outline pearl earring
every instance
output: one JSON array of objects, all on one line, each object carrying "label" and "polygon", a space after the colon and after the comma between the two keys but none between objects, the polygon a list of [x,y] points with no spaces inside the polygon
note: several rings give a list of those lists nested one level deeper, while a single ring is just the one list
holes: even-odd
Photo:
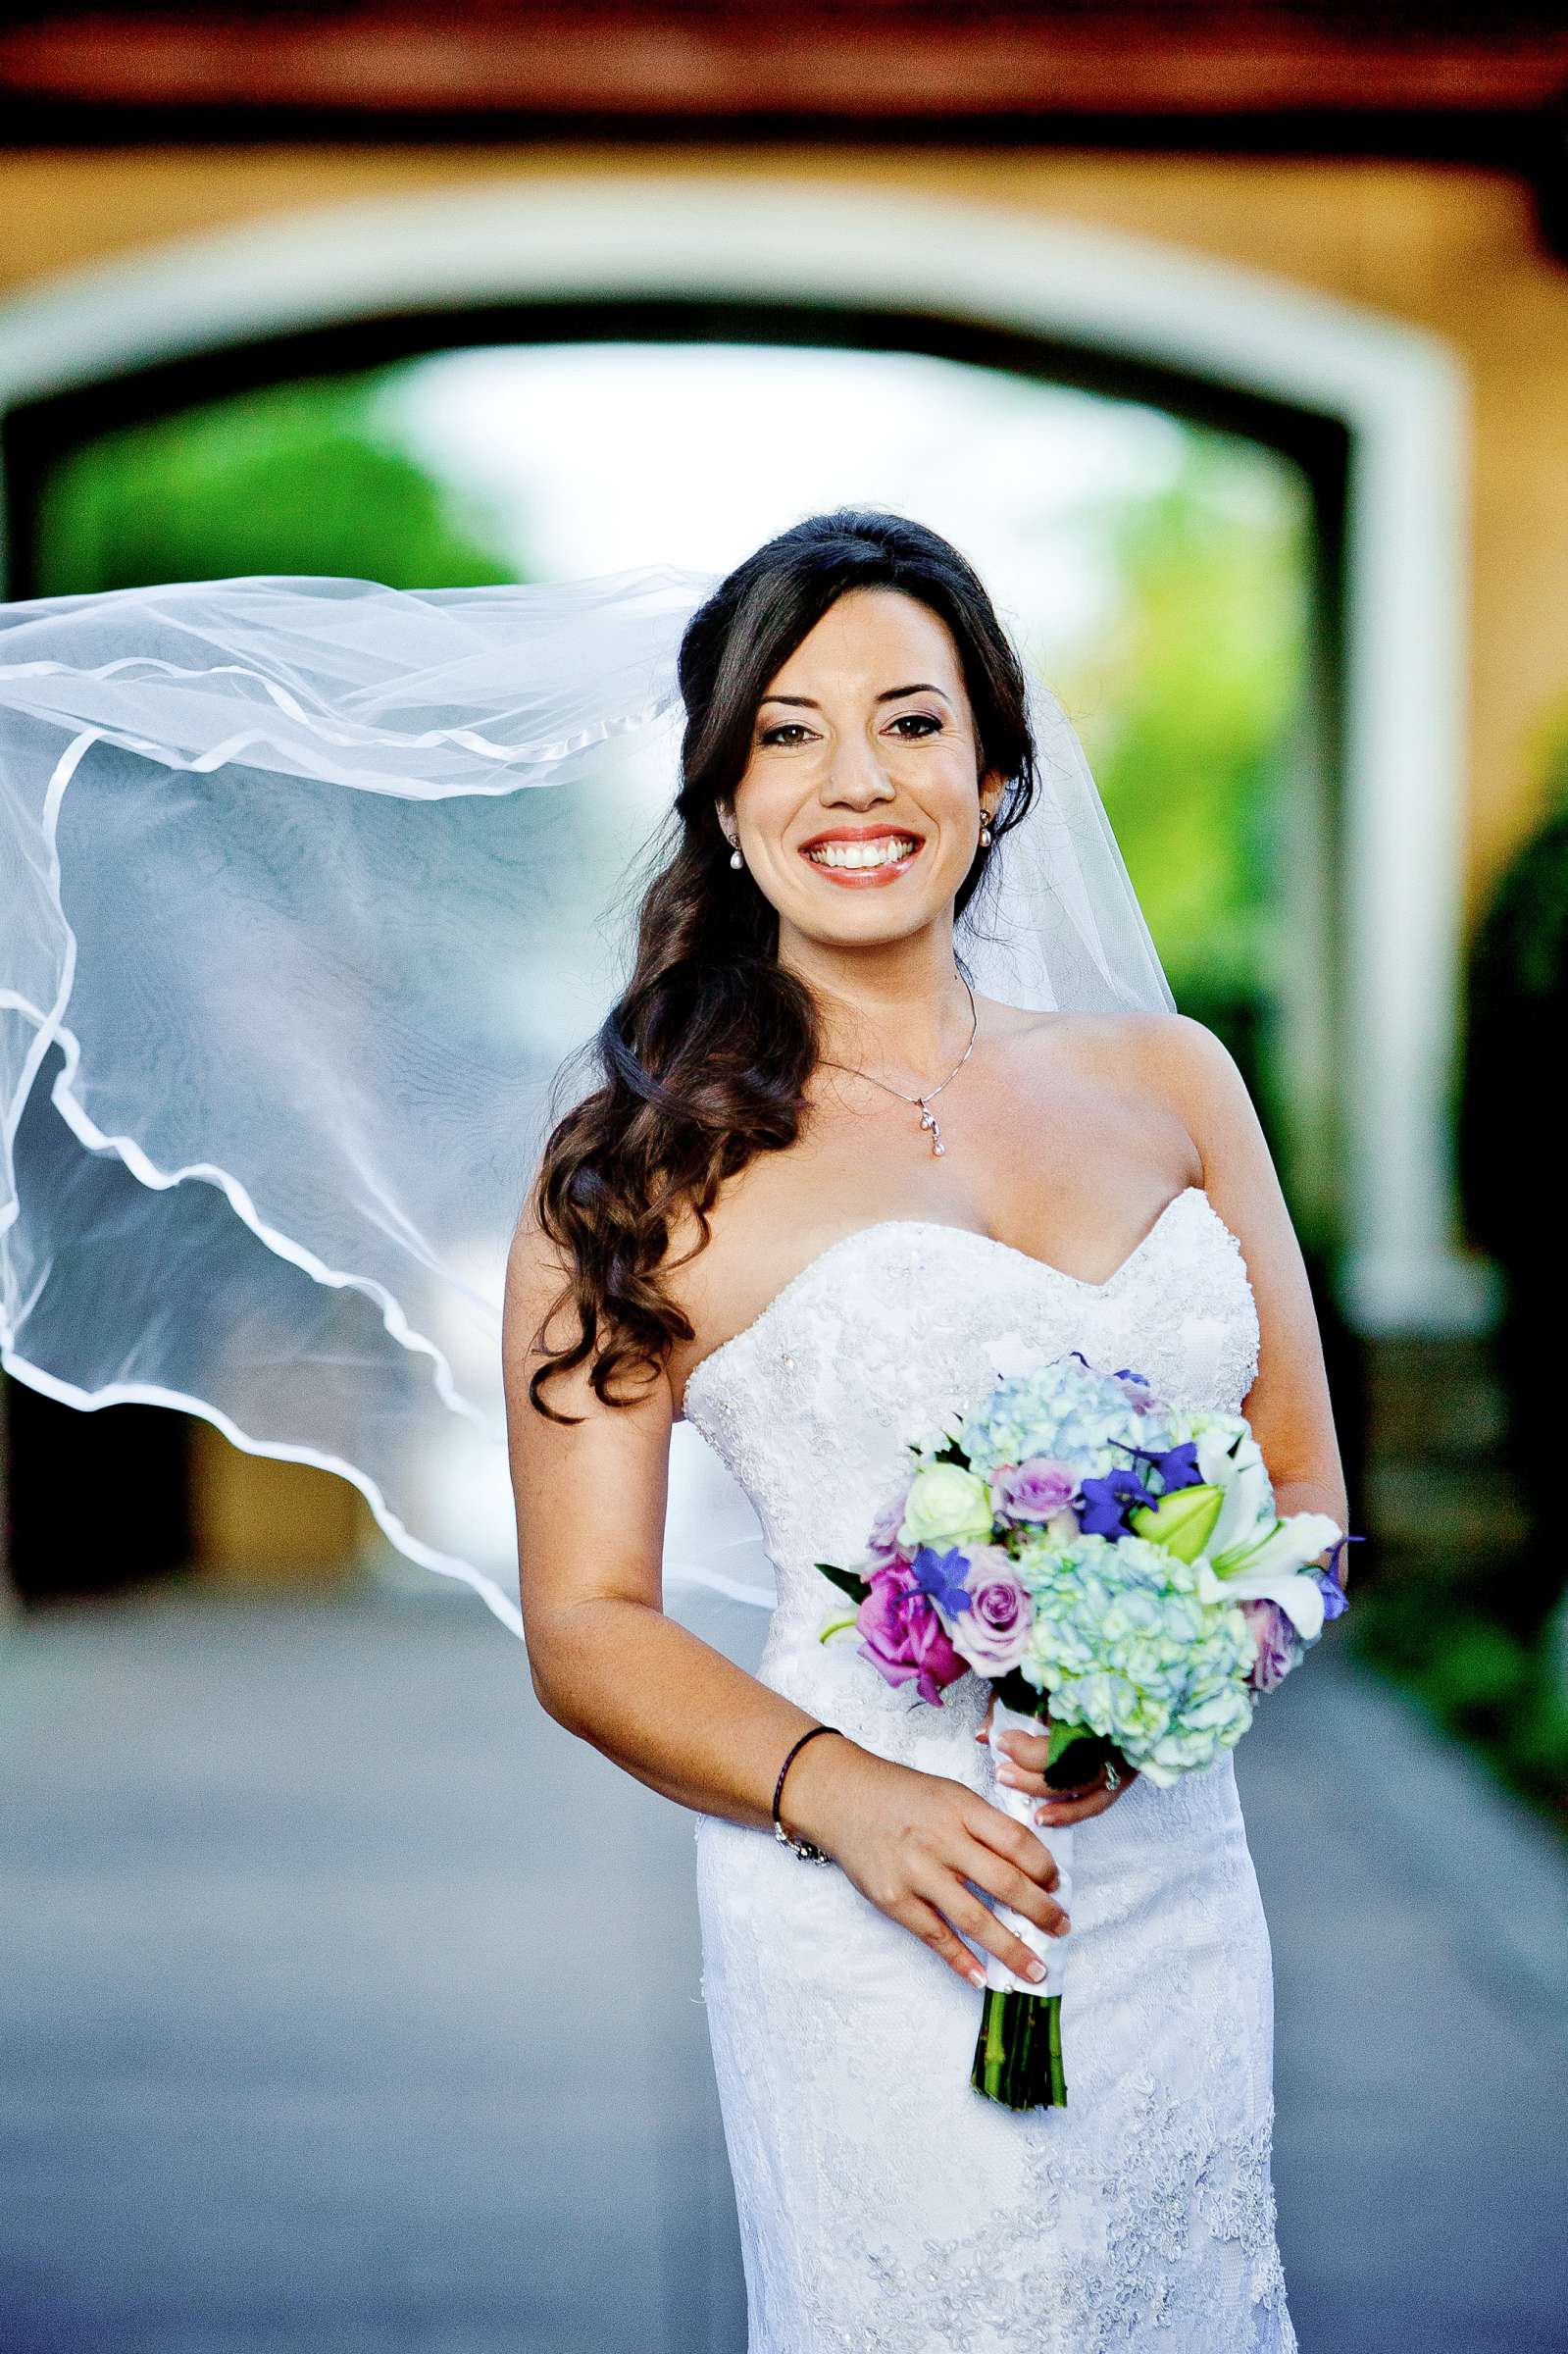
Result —
[{"label": "pearl earring", "polygon": [[729,863],[732,868],[737,870],[743,867],[744,861],[737,845],[733,848]]},{"label": "pearl earring", "polygon": [[985,848],[990,847],[991,836],[988,824],[983,823],[979,837],[980,847]]}]

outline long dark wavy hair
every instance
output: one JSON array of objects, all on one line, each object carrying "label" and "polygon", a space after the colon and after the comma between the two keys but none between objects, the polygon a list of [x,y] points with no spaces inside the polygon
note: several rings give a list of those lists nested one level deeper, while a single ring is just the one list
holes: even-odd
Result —
[{"label": "long dark wavy hair", "polygon": [[887,588],[920,600],[946,625],[955,642],[980,740],[977,783],[989,770],[1006,780],[988,852],[979,852],[954,898],[955,925],[981,893],[1004,835],[1026,815],[1037,788],[1025,672],[983,584],[963,554],[931,528],[892,512],[842,508],[804,519],[775,537],[732,570],[688,621],[679,651],[679,681],[685,712],[679,789],[638,899],[634,966],[625,990],[586,1048],[597,1083],[552,1129],[531,1196],[534,1216],[559,1253],[569,1277],[545,1323],[570,1303],[579,1328],[571,1343],[545,1351],[528,1385],[534,1408],[556,1422],[578,1422],[543,1400],[542,1384],[591,1359],[590,1387],[606,1406],[631,1406],[640,1393],[611,1394],[618,1374],[659,1375],[674,1342],[690,1340],[694,1328],[658,1281],[673,1226],[693,1215],[704,1248],[718,1189],[759,1153],[785,1150],[796,1141],[820,1049],[817,1003],[805,984],[777,961],[778,914],[748,872],[733,871],[717,805],[733,800],[750,758],[756,712],[771,680],[836,599],[853,588]]}]

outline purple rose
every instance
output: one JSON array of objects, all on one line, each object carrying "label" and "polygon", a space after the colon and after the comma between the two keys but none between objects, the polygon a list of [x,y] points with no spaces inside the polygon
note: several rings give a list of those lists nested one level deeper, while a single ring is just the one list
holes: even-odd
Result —
[{"label": "purple rose", "polygon": [[1248,1680],[1254,1689],[1264,1692],[1274,1690],[1296,1663],[1299,1656],[1298,1640],[1292,1622],[1278,1604],[1269,1599],[1247,1599],[1239,1604],[1250,1624],[1257,1647],[1257,1659]]},{"label": "purple rose", "polygon": [[1071,1503],[1077,1488],[1076,1476],[1066,1465],[1045,1457],[1034,1456],[1017,1464],[999,1465],[988,1474],[992,1503],[996,1516],[1021,1521],[1044,1521]]},{"label": "purple rose", "polygon": [[1000,1547],[988,1546],[973,1548],[966,1583],[971,1605],[958,1623],[955,1642],[969,1663],[981,1674],[995,1680],[1016,1666],[1022,1658],[1033,1623],[1033,1604],[1009,1556]]},{"label": "purple rose", "polygon": [[941,1690],[965,1673],[967,1663],[956,1654],[932,1598],[919,1586],[913,1570],[901,1561],[871,1571],[870,1591],[857,1610],[856,1623],[862,1637],[859,1650],[893,1687],[916,1680],[922,1701],[941,1706]]}]

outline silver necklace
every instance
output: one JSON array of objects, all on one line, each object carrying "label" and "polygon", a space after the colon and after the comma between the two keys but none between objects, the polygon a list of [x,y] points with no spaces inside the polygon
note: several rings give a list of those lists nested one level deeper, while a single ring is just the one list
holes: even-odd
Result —
[{"label": "silver necklace", "polygon": [[934,1156],[943,1154],[946,1149],[940,1138],[939,1123],[930,1108],[931,1100],[950,1083],[972,1051],[978,1032],[978,1011],[971,986],[963,980],[970,1000],[972,1019],[971,1035],[963,1053],[945,1078],[936,1087],[917,1095],[910,1095],[894,1088],[875,1075],[856,1066],[848,1066],[828,1057],[819,1058],[830,1065],[868,1079],[908,1102],[919,1104],[921,1111],[920,1128],[932,1131]]}]

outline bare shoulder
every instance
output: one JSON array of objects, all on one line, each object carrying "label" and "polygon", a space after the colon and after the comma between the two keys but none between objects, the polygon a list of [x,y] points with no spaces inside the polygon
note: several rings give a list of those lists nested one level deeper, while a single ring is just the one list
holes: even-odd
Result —
[{"label": "bare shoulder", "polygon": [[1246,1087],[1233,1055],[1217,1034],[1192,1017],[1173,1011],[1138,1013],[1114,1017],[1125,1029],[1128,1052],[1136,1057],[1144,1082],[1157,1085],[1165,1099],[1181,1108],[1189,1106],[1203,1121],[1249,1103]]},{"label": "bare shoulder", "polygon": [[1044,1056],[1065,1046],[1085,1062],[1145,1070],[1164,1066],[1174,1071],[1189,1066],[1232,1062],[1218,1036],[1192,1018],[1175,1011],[1155,1010],[1041,1012],[986,999],[989,1033],[997,1042],[1026,1055]]},{"label": "bare shoulder", "polygon": [[1171,1010],[1025,1015],[1012,1036],[1013,1048],[1043,1083],[1058,1079],[1064,1053],[1086,1078],[1134,1092],[1148,1108],[1173,1113],[1182,1120],[1201,1151],[1203,1137],[1252,1113],[1246,1086],[1231,1052],[1215,1033],[1191,1017]]},{"label": "bare shoulder", "polygon": [[1179,1183],[1238,1130],[1245,1131],[1254,1115],[1242,1077],[1224,1043],[1199,1021],[1174,1011],[1037,1012],[997,1005],[990,1028],[994,1049],[1016,1100],[1028,1101],[1052,1126],[1068,1111],[1077,1122],[1083,1144],[1113,1163],[1129,1152]]}]

